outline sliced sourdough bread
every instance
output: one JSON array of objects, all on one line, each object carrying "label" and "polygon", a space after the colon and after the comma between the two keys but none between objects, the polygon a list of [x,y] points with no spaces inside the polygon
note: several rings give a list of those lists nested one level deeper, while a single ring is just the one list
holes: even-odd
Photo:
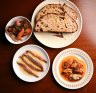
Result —
[{"label": "sliced sourdough bread", "polygon": [[67,14],[75,20],[76,20],[78,16],[76,11],[69,7],[68,5],[64,4],[63,7],[65,12],[67,12]]},{"label": "sliced sourdough bread", "polygon": [[52,14],[48,14],[46,15],[37,22],[35,27],[35,31],[40,32],[73,32],[77,31],[78,27],[78,26],[75,20],[70,17],[66,12],[64,15]]},{"label": "sliced sourdough bread", "polygon": [[37,21],[45,15],[51,13],[61,14],[64,13],[63,8],[60,4],[49,4],[47,5],[39,11],[39,12],[36,17],[36,21]]}]

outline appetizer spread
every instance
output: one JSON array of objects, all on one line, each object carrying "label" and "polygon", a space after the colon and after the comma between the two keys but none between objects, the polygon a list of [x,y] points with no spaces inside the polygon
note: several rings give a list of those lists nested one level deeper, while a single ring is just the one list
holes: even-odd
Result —
[{"label": "appetizer spread", "polygon": [[43,9],[40,10],[36,17],[35,31],[40,32],[76,32],[78,29],[78,25],[76,21],[78,16],[77,17],[77,12],[68,6],[69,5],[63,4],[64,5],[58,4],[50,4],[46,5]]},{"label": "appetizer spread", "polygon": [[31,26],[27,20],[26,19],[22,19],[22,20],[19,19],[17,20],[13,23],[11,24],[13,25],[11,25],[6,28],[6,32],[11,38],[14,42],[22,41],[22,38],[26,36],[31,34],[32,30]]},{"label": "appetizer spread", "polygon": [[86,66],[84,62],[78,58],[74,56],[69,56],[65,58],[64,58],[60,64],[59,69],[60,74],[63,79],[67,81],[73,82],[78,81],[82,79],[86,71]]},{"label": "appetizer spread", "polygon": [[26,52],[21,55],[18,59],[17,63],[25,72],[26,73],[34,76],[38,78],[39,77],[39,73],[43,72],[44,70],[43,66],[45,62],[46,64],[47,62],[47,61],[37,53],[32,51],[27,50]]}]

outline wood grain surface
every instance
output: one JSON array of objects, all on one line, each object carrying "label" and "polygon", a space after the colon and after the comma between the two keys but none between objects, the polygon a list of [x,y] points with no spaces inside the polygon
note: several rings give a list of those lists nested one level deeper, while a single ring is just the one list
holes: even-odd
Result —
[{"label": "wood grain surface", "polygon": [[[79,37],[74,43],[69,46],[65,48],[58,49],[54,49],[46,47],[37,41],[34,35],[26,42],[22,44],[18,45],[14,45],[9,43],[6,39],[4,34],[5,32],[5,27],[8,21],[12,18],[16,16],[24,16],[31,20],[32,14],[34,10],[39,3],[43,1],[44,0],[0,0],[0,93],[95,93],[96,91],[96,51],[96,0],[70,0],[80,9],[83,19],[83,28],[81,33]],[[59,52],[68,48],[79,48],[83,50],[89,54],[92,59],[94,66],[94,73],[92,78],[90,82],[84,87],[80,89],[74,90],[69,90],[62,87],[54,80],[52,73],[52,64],[55,57]],[[19,48],[28,44],[34,44],[38,45],[42,47],[46,50],[49,55],[51,62],[51,66],[49,72],[46,76],[45,78],[38,82],[34,83],[26,83],[22,81],[17,77],[13,71],[12,66],[12,60],[15,53]]]}]

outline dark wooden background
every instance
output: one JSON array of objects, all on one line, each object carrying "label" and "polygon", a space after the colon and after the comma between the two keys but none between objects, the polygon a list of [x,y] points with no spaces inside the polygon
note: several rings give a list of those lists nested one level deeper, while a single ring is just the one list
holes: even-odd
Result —
[{"label": "dark wooden background", "polygon": [[[0,93],[44,93],[42,92],[47,93],[72,93],[70,92],[77,93],[95,93],[96,91],[96,52],[96,0],[72,0],[73,4],[74,2],[80,10],[82,14],[83,18],[83,28],[81,34],[77,40],[71,45],[65,48],[59,49],[53,49],[46,47],[38,42],[34,36],[34,35],[26,42],[22,44],[18,45],[14,45],[9,43],[6,39],[4,34],[5,32],[5,27],[8,21],[12,18],[16,16],[24,16],[31,20],[32,14],[34,10],[39,3],[43,1],[44,0],[0,0]],[[90,82],[84,87],[80,89],[76,90],[69,90],[62,87],[55,81],[52,75],[52,64],[55,57],[59,52],[68,48],[79,48],[83,50],[89,54],[93,61],[94,67],[94,73],[92,78]],[[38,82],[34,83],[26,83],[20,80],[14,73],[12,69],[12,60],[15,53],[19,48],[28,44],[34,44],[38,45],[42,47],[48,52],[51,62],[51,66],[49,72],[45,78]]]}]

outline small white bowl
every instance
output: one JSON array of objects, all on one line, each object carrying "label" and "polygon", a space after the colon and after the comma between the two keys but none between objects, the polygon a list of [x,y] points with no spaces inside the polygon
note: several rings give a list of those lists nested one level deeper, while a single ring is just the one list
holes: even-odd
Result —
[{"label": "small white bowl", "polygon": [[32,30],[32,27],[30,21],[25,17],[21,16],[17,16],[17,17],[12,18],[7,24],[5,28],[5,36],[10,43],[15,44],[20,44],[26,42],[31,36],[33,31],[31,31],[31,34],[26,36],[22,37],[22,41],[18,41],[16,42],[12,40],[12,39],[8,34],[7,32],[6,34],[7,27],[13,25],[16,20],[23,20],[23,19],[27,21],[29,24]]}]

